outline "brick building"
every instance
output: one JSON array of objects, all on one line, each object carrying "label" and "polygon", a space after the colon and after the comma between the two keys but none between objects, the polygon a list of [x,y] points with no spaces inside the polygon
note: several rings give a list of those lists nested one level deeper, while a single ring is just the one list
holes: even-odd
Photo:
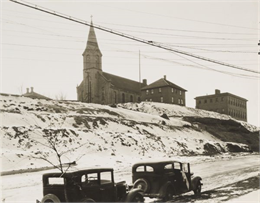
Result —
[{"label": "brick building", "polygon": [[110,104],[130,102],[141,102],[141,88],[146,85],[146,80],[142,83],[131,80],[114,75],[102,71],[102,54],[99,48],[95,32],[91,21],[87,44],[85,50],[82,55],[83,55],[83,61],[84,65],[83,72],[83,80],[77,88],[77,97],[78,101],[90,103],[106,104]]},{"label": "brick building", "polygon": [[52,99],[45,96],[35,92],[33,87],[31,87],[31,91],[29,91],[29,88],[26,88],[26,90],[27,90],[25,94],[22,94],[22,96],[29,97],[33,99],[43,99],[50,100]]},{"label": "brick building", "polygon": [[146,86],[141,89],[141,97],[142,101],[149,101],[166,103],[171,104],[177,104],[183,106],[185,106],[186,103],[185,98],[185,92],[188,90],[182,89],[184,88],[178,86],[171,82],[166,79],[165,75],[164,78],[162,78],[149,85]]},{"label": "brick building", "polygon": [[196,108],[198,109],[202,109],[216,112],[229,115],[236,119],[240,120],[247,121],[247,100],[241,97],[234,95],[230,93],[221,93],[219,89],[218,91],[216,88],[214,95],[200,96],[195,98],[196,102]]}]

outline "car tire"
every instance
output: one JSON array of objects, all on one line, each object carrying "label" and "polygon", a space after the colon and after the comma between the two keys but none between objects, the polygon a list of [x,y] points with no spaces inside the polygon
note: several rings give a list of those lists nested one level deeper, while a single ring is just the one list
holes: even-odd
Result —
[{"label": "car tire", "polygon": [[138,188],[142,190],[143,190],[144,194],[145,193],[149,192],[150,188],[150,184],[144,179],[140,178],[142,179],[138,179],[134,182],[133,187],[134,188]]},{"label": "car tire", "polygon": [[79,202],[95,202],[93,199],[89,198],[84,198]]},{"label": "car tire", "polygon": [[55,195],[53,194],[49,194],[45,195],[41,201],[41,203],[61,203],[60,199]]},{"label": "car tire", "polygon": [[131,201],[131,202],[142,203],[144,202],[144,198],[143,195],[142,195],[139,193],[137,193]]},{"label": "car tire", "polygon": [[195,189],[193,191],[195,195],[196,196],[200,196],[201,195],[201,191],[202,185],[200,181],[198,181],[198,182]]}]

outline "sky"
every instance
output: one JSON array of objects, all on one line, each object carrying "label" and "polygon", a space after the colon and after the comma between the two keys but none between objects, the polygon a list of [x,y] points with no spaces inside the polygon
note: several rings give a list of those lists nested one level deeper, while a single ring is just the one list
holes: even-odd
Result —
[{"label": "sky", "polygon": [[[114,30],[193,54],[238,66],[245,69],[259,71],[258,60],[259,43],[258,30],[258,1],[237,0],[213,1],[193,1],[189,0],[179,1],[172,0],[164,1],[64,1],[40,1],[28,0],[27,2],[89,22],[92,16],[93,23]],[[34,87],[35,92],[53,98],[63,95],[70,100],[77,100],[76,89],[83,79],[83,61],[82,54],[86,46],[89,27],[29,8],[6,0],[1,0],[1,74],[0,93],[21,94],[26,92],[26,88]],[[168,80],[187,90],[186,95],[186,106],[195,108],[195,97],[214,94],[216,88],[223,92],[228,92],[247,99],[248,122],[260,127],[259,117],[260,113],[260,79],[259,74],[228,67],[171,52],[137,42],[99,30],[95,29],[99,47],[103,55],[102,60],[102,67],[105,72],[138,81],[139,77],[139,65],[141,69],[141,79],[147,79],[148,84],[166,76]]]}]

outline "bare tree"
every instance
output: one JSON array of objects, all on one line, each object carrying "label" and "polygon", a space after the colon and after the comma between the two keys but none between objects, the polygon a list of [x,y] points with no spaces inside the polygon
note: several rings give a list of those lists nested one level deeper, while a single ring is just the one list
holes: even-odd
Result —
[{"label": "bare tree", "polygon": [[66,94],[65,94],[62,92],[58,93],[60,94],[55,95],[55,99],[58,100],[66,100]]}]

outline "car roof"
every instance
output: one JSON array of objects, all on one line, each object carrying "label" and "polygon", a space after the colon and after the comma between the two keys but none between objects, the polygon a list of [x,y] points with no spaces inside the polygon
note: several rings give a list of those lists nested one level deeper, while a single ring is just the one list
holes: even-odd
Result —
[{"label": "car roof", "polygon": [[133,168],[136,167],[144,165],[150,165],[148,166],[158,165],[162,165],[166,164],[175,163],[185,164],[185,162],[181,162],[176,160],[169,160],[167,161],[154,161],[140,162],[133,165]]},{"label": "car roof", "polygon": [[60,172],[56,172],[43,174],[43,176],[55,176],[53,177],[62,176],[64,177],[74,175],[79,175],[87,173],[95,173],[102,172],[111,171],[112,173],[113,169],[114,168],[94,168],[96,169],[91,168],[90,169],[78,170],[70,172],[67,172],[63,174]]}]

